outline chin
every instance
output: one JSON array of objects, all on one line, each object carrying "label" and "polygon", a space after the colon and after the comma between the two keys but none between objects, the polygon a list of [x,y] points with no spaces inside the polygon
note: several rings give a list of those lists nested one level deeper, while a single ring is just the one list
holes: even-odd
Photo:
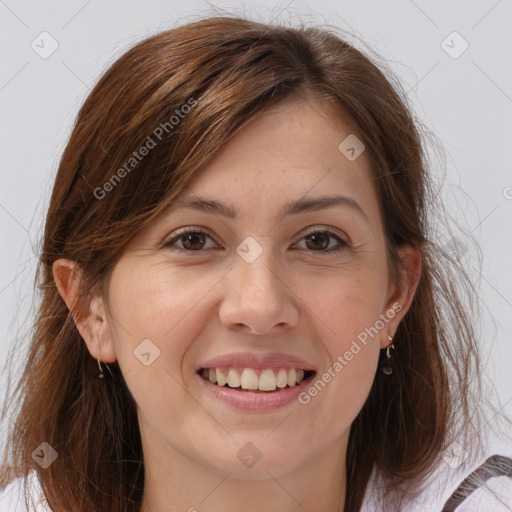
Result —
[{"label": "chin", "polygon": [[[205,462],[216,469],[222,475],[230,474],[230,478],[245,480],[266,480],[272,477],[279,477],[293,471],[303,463],[303,452],[300,458],[296,456],[300,451],[287,449],[268,440],[261,439],[260,443],[258,440],[236,443],[237,448],[229,448],[223,449],[221,454],[212,453]],[[290,458],[291,453],[293,458]]]}]

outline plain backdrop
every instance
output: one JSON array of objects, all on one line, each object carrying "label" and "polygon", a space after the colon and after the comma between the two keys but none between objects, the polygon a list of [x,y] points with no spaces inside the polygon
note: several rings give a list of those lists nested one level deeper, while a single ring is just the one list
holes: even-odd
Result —
[{"label": "plain backdrop", "polygon": [[[240,2],[188,0],[180,3],[173,0],[126,1],[74,0],[34,1],[0,0],[0,173],[0,364],[4,365],[9,345],[21,346],[20,334],[28,328],[27,312],[33,298],[32,289],[45,212],[58,163],[78,110],[94,83],[110,63],[132,44],[151,34],[222,10],[264,21],[279,20],[306,20],[320,24],[332,24],[350,31],[381,55],[400,79],[417,116],[440,139],[446,154],[446,179],[443,190],[450,211],[479,244],[483,254],[482,268],[477,267],[472,248],[458,252],[460,261],[475,278],[488,313],[481,318],[481,340],[485,351],[486,375],[496,385],[498,405],[512,417],[512,282],[511,263],[512,178],[510,152],[512,140],[512,90],[511,51],[512,0],[453,1],[437,0],[347,1],[333,0]],[[5,386],[4,374],[0,386]]]}]

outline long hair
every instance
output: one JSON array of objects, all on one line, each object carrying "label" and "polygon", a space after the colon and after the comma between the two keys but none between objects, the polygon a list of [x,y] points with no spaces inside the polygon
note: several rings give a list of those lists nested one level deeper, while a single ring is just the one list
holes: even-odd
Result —
[{"label": "long hair", "polygon": [[[147,224],[163,211],[234,134],[263,110],[287,98],[320,98],[341,120],[349,120],[356,136],[364,143],[378,194],[390,274],[396,281],[401,271],[397,249],[406,243],[422,249],[421,278],[412,305],[396,331],[392,375],[377,374],[366,403],[351,426],[346,463],[347,476],[346,511],[359,511],[373,468],[386,479],[388,489],[414,494],[439,460],[444,448],[475,420],[470,390],[478,387],[479,369],[472,310],[476,298],[471,281],[452,253],[437,244],[431,218],[444,216],[432,183],[419,121],[415,120],[400,82],[333,29],[314,27],[292,27],[258,22],[232,16],[217,16],[192,22],[152,36],[132,47],[106,70],[80,109],[58,168],[48,211],[36,280],[40,301],[23,370],[5,410],[16,411],[4,457],[4,466],[13,466],[24,479],[34,469],[49,507],[58,512],[138,512],[144,485],[144,462],[134,401],[117,364],[111,364],[112,377],[97,380],[98,368],[74,324],[81,311],[68,308],[58,293],[51,266],[59,257],[77,261],[84,273],[81,297],[102,289],[128,242]],[[46,441],[59,455],[47,469],[35,463],[31,453]],[[133,156],[143,145],[148,149],[143,159]]]}]

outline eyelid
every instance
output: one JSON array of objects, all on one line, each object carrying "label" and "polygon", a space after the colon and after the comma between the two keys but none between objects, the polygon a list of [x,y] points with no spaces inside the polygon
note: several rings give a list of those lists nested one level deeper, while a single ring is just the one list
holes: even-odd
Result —
[{"label": "eyelid", "polygon": [[344,238],[348,238],[347,235],[341,235],[339,230],[335,228],[329,226],[321,225],[313,225],[315,226],[310,226],[304,229],[299,235],[296,243],[306,236],[318,233],[323,234],[329,234],[329,236],[333,236],[339,238],[343,242],[349,245],[349,241]]},{"label": "eyelid", "polygon": [[[165,238],[163,242],[161,243],[160,248],[171,247],[170,243],[174,240],[178,239],[182,236],[191,233],[203,233],[213,240],[215,241],[213,236],[207,228],[200,226],[190,225],[178,229],[172,232],[169,236]],[[189,252],[203,252],[201,251],[186,251]]]}]

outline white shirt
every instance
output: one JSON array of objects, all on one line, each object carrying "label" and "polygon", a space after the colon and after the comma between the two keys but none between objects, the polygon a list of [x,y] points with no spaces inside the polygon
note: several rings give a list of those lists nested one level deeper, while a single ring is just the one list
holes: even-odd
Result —
[{"label": "white shirt", "polygon": [[[512,444],[510,440],[494,439],[487,444],[474,459],[458,466],[448,458],[448,462],[443,461],[426,482],[424,491],[416,499],[404,500],[402,506],[399,511],[395,508],[383,508],[380,496],[380,488],[374,473],[371,477],[362,507],[360,512],[441,512],[445,504],[465,478],[480,466],[492,455],[502,455],[512,459]],[[479,488],[475,490],[456,508],[456,512],[512,512],[512,478],[504,476],[488,479],[486,488]]]}]

